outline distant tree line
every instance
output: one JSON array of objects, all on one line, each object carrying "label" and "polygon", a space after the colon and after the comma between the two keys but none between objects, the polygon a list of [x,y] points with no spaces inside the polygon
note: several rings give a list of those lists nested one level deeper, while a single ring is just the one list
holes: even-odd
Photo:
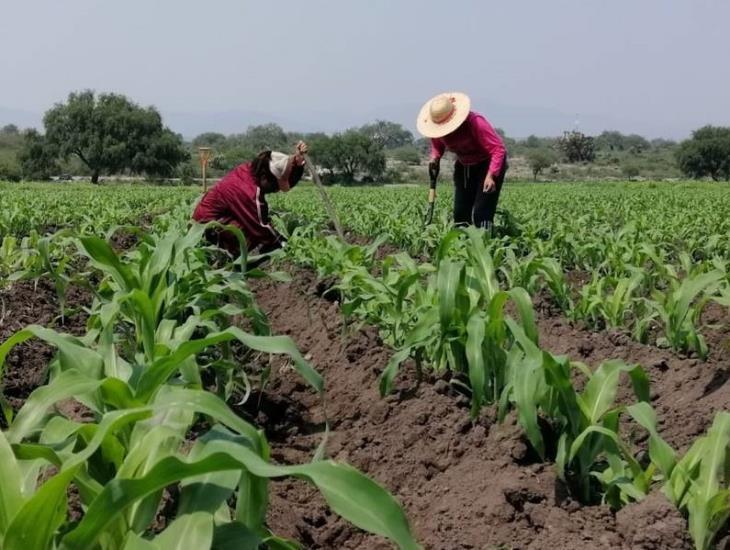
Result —
[{"label": "distant tree line", "polygon": [[[309,142],[311,155],[328,183],[349,184],[400,180],[412,167],[424,164],[430,152],[430,140],[415,138],[411,132],[398,123],[382,120],[333,134],[290,132],[275,124],[252,126],[242,133],[229,135],[213,132],[204,132],[188,143],[164,125],[159,112],[153,107],[142,107],[122,95],[82,91],[73,93],[47,111],[43,119],[43,132],[33,129],[22,130],[11,123],[0,128],[0,180],[44,180],[68,170],[88,176],[94,184],[104,175],[130,175],[158,179],[175,177],[190,181],[197,173],[197,147],[208,146],[215,152],[209,165],[215,176],[253,158],[262,150],[290,151],[298,140]],[[730,181],[730,128],[707,126],[694,131],[691,138],[679,143],[662,139],[649,140],[639,135],[607,130],[596,136],[589,136],[577,130],[566,132],[561,137],[540,137],[532,135],[524,139],[511,138],[498,128],[511,157],[524,157],[535,180],[546,172],[555,178],[560,172],[559,165],[606,166],[630,179],[671,169],[690,177]]]},{"label": "distant tree line", "polygon": [[420,163],[420,155],[414,144],[414,135],[400,124],[385,121],[376,122],[334,134],[288,132],[275,123],[249,127],[246,132],[227,136],[212,132],[203,133],[192,140],[193,148],[204,146],[213,148],[214,152],[210,165],[213,170],[226,171],[251,159],[262,150],[272,150],[289,151],[298,140],[305,140],[310,146],[311,156],[322,171],[326,182],[348,184],[359,182],[363,183],[381,181],[386,175],[386,157],[393,155],[416,164]]}]

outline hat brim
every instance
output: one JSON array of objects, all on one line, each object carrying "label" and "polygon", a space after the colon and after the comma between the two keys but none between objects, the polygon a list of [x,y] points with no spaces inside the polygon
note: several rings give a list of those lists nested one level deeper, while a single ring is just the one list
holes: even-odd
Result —
[{"label": "hat brim", "polygon": [[[439,138],[448,135],[457,129],[467,118],[469,114],[471,106],[470,98],[465,94],[458,92],[451,92],[435,96],[425,103],[421,109],[417,121],[417,128],[420,134],[428,138]],[[446,121],[439,123],[434,122],[430,115],[430,105],[433,100],[444,95],[452,99],[455,109],[453,115]]]}]

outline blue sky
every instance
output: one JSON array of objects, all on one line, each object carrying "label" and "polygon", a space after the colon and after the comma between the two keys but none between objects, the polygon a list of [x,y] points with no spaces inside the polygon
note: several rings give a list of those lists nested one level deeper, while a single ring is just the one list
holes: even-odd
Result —
[{"label": "blue sky", "polygon": [[274,120],[294,129],[331,131],[385,117],[413,127],[419,105],[433,94],[450,89],[463,90],[473,97],[474,107],[512,136],[553,135],[576,124],[588,133],[608,129],[679,138],[706,123],[730,125],[730,44],[725,33],[730,16],[730,2],[719,0],[481,0],[397,0],[339,1],[155,0],[2,0],[0,75],[0,122],[35,123],[46,109],[76,88],[123,92],[140,103],[157,105],[173,128],[187,135],[209,128],[226,132],[241,131],[250,123]]}]

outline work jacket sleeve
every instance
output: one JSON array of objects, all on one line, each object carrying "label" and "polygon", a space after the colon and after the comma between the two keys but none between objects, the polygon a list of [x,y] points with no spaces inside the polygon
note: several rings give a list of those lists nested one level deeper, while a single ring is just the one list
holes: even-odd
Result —
[{"label": "work jacket sleeve", "polygon": [[440,160],[444,154],[446,149],[446,146],[443,140],[438,138],[432,138],[431,141],[431,149],[430,160]]},{"label": "work jacket sleeve", "polygon": [[482,148],[486,150],[490,156],[489,173],[497,178],[502,171],[505,160],[506,150],[502,140],[499,135],[485,118],[481,116],[475,116],[473,124],[473,133]]}]

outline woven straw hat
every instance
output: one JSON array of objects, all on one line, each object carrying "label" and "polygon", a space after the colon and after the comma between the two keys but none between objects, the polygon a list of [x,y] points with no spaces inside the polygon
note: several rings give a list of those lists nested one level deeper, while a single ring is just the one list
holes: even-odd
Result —
[{"label": "woven straw hat", "polygon": [[450,92],[436,96],[430,100],[422,107],[417,120],[417,129],[424,136],[430,138],[440,138],[453,132],[465,121],[469,114],[471,103],[468,95],[458,92]]}]

